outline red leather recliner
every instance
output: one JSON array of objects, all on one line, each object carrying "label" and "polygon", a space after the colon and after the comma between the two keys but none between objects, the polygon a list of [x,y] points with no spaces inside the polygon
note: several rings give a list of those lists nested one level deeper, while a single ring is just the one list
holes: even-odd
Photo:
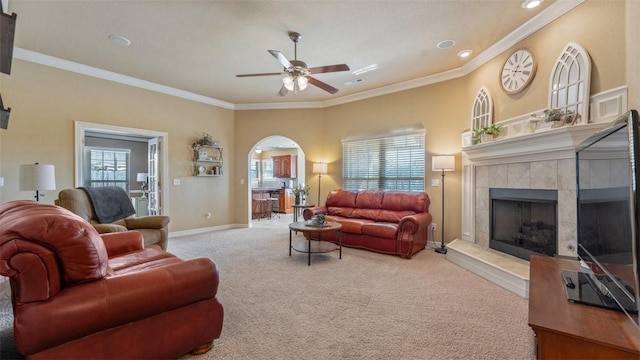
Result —
[{"label": "red leather recliner", "polygon": [[100,235],[90,224],[64,208],[27,201],[12,201],[0,206],[0,274],[10,278],[14,316],[14,337],[17,349],[29,359],[112,358],[175,358],[190,352],[203,353],[209,350],[221,333],[223,320],[223,308],[216,298],[219,278],[215,263],[209,259],[196,259],[184,261],[154,245],[144,249],[142,236],[137,230]]}]

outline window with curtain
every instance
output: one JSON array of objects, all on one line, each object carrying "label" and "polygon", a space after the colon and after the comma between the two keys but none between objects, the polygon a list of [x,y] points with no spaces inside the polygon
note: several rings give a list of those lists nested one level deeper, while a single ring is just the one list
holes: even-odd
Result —
[{"label": "window with curtain", "polygon": [[122,150],[93,148],[85,148],[85,155],[86,159],[85,164],[90,167],[84,172],[90,176],[85,181],[85,186],[95,187],[116,186],[123,188],[128,193],[129,187],[130,150],[126,149]]},{"label": "window with curtain", "polygon": [[424,191],[425,187],[424,181],[425,177],[425,150],[424,143],[425,135],[424,130],[415,130],[402,133],[396,133],[364,138],[343,140],[343,188],[351,190],[378,189],[387,190]]}]

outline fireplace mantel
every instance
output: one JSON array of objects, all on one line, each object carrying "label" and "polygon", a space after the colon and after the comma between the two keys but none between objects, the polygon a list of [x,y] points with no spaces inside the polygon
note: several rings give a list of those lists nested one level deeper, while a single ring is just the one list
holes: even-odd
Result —
[{"label": "fireplace mantel", "polygon": [[584,140],[592,134],[606,127],[608,123],[591,123],[593,124],[578,125],[546,130],[534,133],[511,137],[480,144],[461,147],[463,152],[467,155],[468,160],[477,165],[486,165],[509,162],[520,162],[545,160],[551,158],[556,159],[573,158],[575,154],[575,148]]}]

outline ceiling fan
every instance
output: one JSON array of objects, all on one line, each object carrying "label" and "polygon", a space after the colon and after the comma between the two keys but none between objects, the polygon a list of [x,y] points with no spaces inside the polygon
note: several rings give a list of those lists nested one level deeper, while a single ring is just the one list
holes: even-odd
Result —
[{"label": "ceiling fan", "polygon": [[283,79],[283,85],[277,95],[284,96],[290,91],[297,93],[305,89],[310,84],[322,89],[332,94],[338,93],[339,89],[308,75],[315,74],[345,71],[351,70],[346,64],[340,64],[309,68],[306,63],[297,59],[297,44],[301,37],[300,33],[294,32],[289,32],[289,37],[294,43],[294,60],[288,60],[280,51],[274,50],[267,51],[276,58],[284,67],[283,72],[266,73],[244,74],[235,75],[239,77],[268,76],[277,75],[286,75]]}]

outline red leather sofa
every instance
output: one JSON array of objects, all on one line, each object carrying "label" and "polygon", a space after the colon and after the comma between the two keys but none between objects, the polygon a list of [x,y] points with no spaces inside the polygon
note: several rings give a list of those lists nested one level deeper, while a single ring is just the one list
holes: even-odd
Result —
[{"label": "red leather sofa", "polygon": [[138,230],[99,235],[89,223],[64,208],[27,201],[13,201],[0,205],[0,274],[10,278],[11,292],[14,317],[14,338],[17,349],[28,359],[87,359],[176,358],[190,352],[199,354],[208,351],[221,333],[223,320],[223,308],[216,298],[219,279],[215,263],[205,258],[184,261],[154,245],[144,249],[142,235]]},{"label": "red leather sofa", "polygon": [[[304,219],[308,220],[319,214],[324,214],[328,217],[328,221],[338,221],[342,226],[342,242],[344,246],[364,249],[387,254],[396,254],[405,259],[409,259],[416,253],[426,247],[429,224],[433,221],[429,209],[430,201],[427,193],[423,192],[389,191],[375,190],[353,191],[339,189],[331,191],[328,195],[324,206],[306,209],[303,213]],[[322,239],[338,243],[339,239],[338,233],[324,233]],[[317,235],[311,232],[305,235],[313,237]]]}]

